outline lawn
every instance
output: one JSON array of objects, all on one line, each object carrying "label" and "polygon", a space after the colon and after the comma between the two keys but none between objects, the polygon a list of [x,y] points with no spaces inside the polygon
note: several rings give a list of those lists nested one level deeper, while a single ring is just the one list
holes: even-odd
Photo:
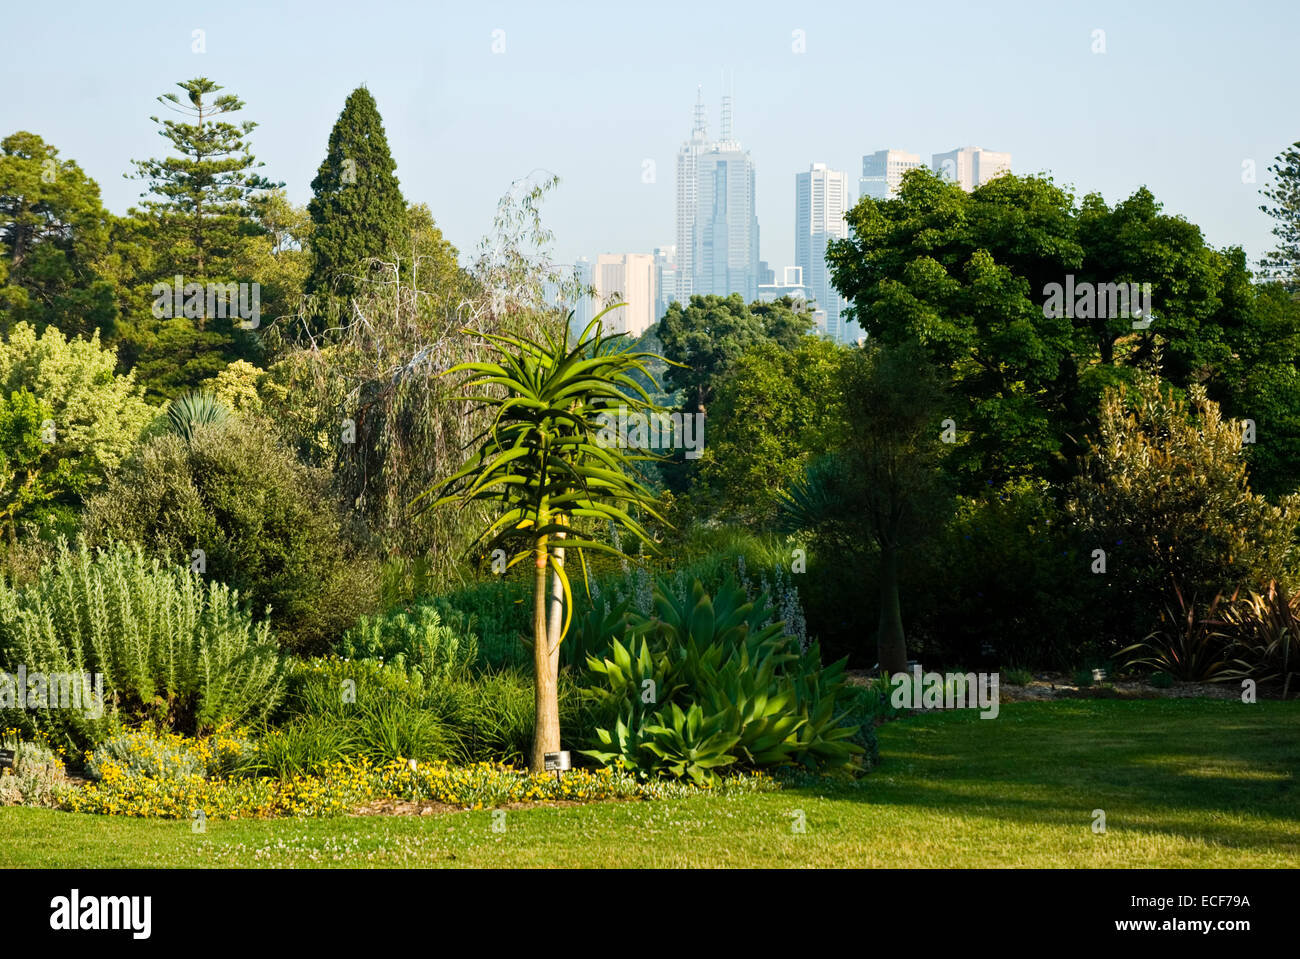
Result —
[{"label": "lawn", "polygon": [[[522,810],[469,812],[438,816],[213,822],[199,835],[186,822],[133,820],[21,808],[0,808],[0,866],[139,866],[296,867],[325,866],[586,866],[605,867],[758,866],[1300,867],[1300,703],[1243,703],[1189,699],[1144,701],[1084,700],[1004,704],[996,721],[965,711],[915,716],[881,728],[882,766],[858,784],[795,789],[737,797],[706,796],[673,802],[626,802]],[[1092,831],[1095,809],[1105,811],[1106,833]]]}]

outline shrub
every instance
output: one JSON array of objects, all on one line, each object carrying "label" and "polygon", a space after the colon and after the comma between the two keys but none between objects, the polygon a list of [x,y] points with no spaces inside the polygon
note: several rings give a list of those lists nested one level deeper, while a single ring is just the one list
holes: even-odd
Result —
[{"label": "shrub", "polygon": [[1093,591],[1101,577],[1090,574],[1087,553],[1081,553],[1068,516],[1054,504],[1045,483],[1021,480],[994,487],[977,497],[959,497],[955,515],[932,545],[922,548],[904,570],[905,605],[916,611],[913,633],[925,661],[949,664],[979,662],[991,649],[998,660],[1061,669],[1094,651],[1089,645],[1097,633]]},{"label": "shrub", "polygon": [[73,552],[65,546],[34,582],[18,591],[0,582],[0,665],[13,671],[22,663],[29,673],[102,675],[104,701],[98,717],[91,709],[51,708],[17,714],[76,747],[102,740],[124,723],[155,722],[160,728],[194,733],[264,716],[276,701],[282,686],[280,659],[265,623],[255,624],[236,592],[219,583],[205,584],[187,569],[147,559],[139,547],[116,544],[107,550]]},{"label": "shrub", "polygon": [[202,550],[205,575],[235,587],[259,610],[269,606],[279,640],[295,652],[324,651],[372,605],[377,591],[374,563],[351,543],[333,505],[326,472],[305,467],[265,429],[247,422],[233,421],[221,429],[197,428],[189,442],[170,434],[151,439],[105,492],[90,501],[83,526],[90,541],[98,545],[113,539],[138,543],[152,554],[190,562],[194,550]]},{"label": "shrub", "polygon": [[63,764],[49,748],[39,743],[27,742],[10,736],[0,739],[0,745],[15,752],[13,769],[0,769],[0,806],[7,805],[56,806],[56,790],[65,781]]},{"label": "shrub", "polygon": [[[1224,420],[1200,387],[1190,387],[1188,401],[1180,400],[1153,375],[1142,374],[1132,389],[1107,390],[1101,401],[1098,433],[1068,506],[1088,535],[1109,553],[1102,604],[1118,624],[1117,629],[1149,629],[1158,619],[1171,576],[1183,591],[1202,597],[1278,579],[1287,582],[1294,571],[1299,497],[1285,497],[1275,506],[1249,489],[1241,423]],[[1164,630],[1187,631],[1185,609],[1166,618]],[[1190,669],[1179,664],[1175,674],[1184,676]],[[1203,649],[1218,645],[1206,635]]]},{"label": "shrub", "polygon": [[1198,614],[1196,603],[1185,601],[1182,590],[1175,584],[1174,589],[1178,604],[1177,610],[1167,605],[1160,617],[1160,625],[1140,642],[1122,650],[1116,655],[1127,658],[1124,665],[1150,667],[1185,681],[1200,682],[1221,682],[1235,677],[1227,658],[1228,636],[1220,629],[1224,624],[1216,616],[1223,598],[1221,594],[1216,595],[1203,615]]},{"label": "shrub", "polygon": [[144,401],[133,374],[116,375],[117,351],[102,348],[97,330],[89,339],[68,339],[55,327],[47,327],[40,335],[28,324],[20,321],[0,341],[0,433],[6,454],[0,458],[0,521],[12,531],[15,524],[26,520],[61,528],[69,507],[102,487],[107,478],[125,459],[157,412]]},{"label": "shrub", "polygon": [[844,724],[843,661],[822,668],[817,644],[801,654],[797,640],[785,634],[781,623],[768,624],[772,610],[749,602],[732,581],[710,598],[697,580],[688,596],[675,596],[662,582],[655,595],[656,617],[636,617],[623,638],[612,640],[610,658],[588,660],[589,684],[584,691],[600,724],[595,731],[597,745],[585,753],[604,763],[618,761],[645,776],[686,776],[700,784],[714,782],[721,767],[754,768],[800,764],[810,767],[844,765],[864,751],[850,741],[856,728]]},{"label": "shrub", "polygon": [[110,737],[102,742],[86,757],[86,773],[94,779],[101,779],[108,764],[113,764],[129,776],[140,776],[155,779],[184,779],[195,775],[217,779],[231,777],[252,771],[256,764],[257,747],[245,737],[224,731],[201,739],[194,739],[174,734],[157,734],[144,730],[135,730]]},{"label": "shrub", "polygon": [[1283,698],[1287,697],[1300,670],[1300,594],[1290,594],[1276,582],[1270,582],[1263,593],[1249,592],[1243,597],[1234,596],[1225,606],[1222,615],[1224,628],[1231,643],[1230,655],[1235,659],[1231,678],[1253,677],[1261,681],[1277,679],[1283,683]]},{"label": "shrub", "polygon": [[437,609],[428,605],[417,605],[372,618],[363,616],[358,624],[345,634],[339,645],[339,654],[348,659],[378,660],[420,676],[427,680],[444,680],[454,674],[466,671],[473,663],[477,654],[477,638],[470,632],[463,632],[443,623]]}]

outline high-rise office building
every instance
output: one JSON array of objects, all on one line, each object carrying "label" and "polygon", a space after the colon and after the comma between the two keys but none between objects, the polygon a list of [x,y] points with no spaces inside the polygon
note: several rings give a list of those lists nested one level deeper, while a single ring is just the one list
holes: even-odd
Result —
[{"label": "high-rise office building", "polygon": [[937,174],[955,182],[968,192],[1011,170],[1011,154],[985,150],[979,147],[967,147],[932,155],[932,170]]},{"label": "high-rise office building", "polygon": [[688,304],[693,291],[694,267],[694,230],[698,199],[698,155],[709,148],[706,113],[702,98],[702,88],[698,88],[694,111],[694,123],[690,138],[684,142],[678,152],[676,167],[676,240],[677,262],[675,278],[675,297],[681,304]]},{"label": "high-rise office building", "polygon": [[740,293],[750,302],[756,297],[759,275],[759,230],[755,210],[755,173],[752,159],[733,135],[731,97],[723,97],[720,140],[708,142],[702,103],[697,96],[695,127],[691,138],[679,150],[677,166],[677,299],[685,305],[691,295]]},{"label": "high-rise office building", "polygon": [[863,156],[862,175],[859,179],[859,196],[880,200],[888,199],[896,195],[901,184],[902,178],[907,171],[924,165],[920,155],[890,149]]},{"label": "high-rise office building", "polygon": [[595,305],[597,312],[616,302],[625,304],[612,311],[606,318],[605,329],[607,333],[628,333],[637,338],[655,322],[654,314],[656,301],[654,257],[650,254],[600,254],[592,268],[592,285],[596,288]]},{"label": "high-rise office building", "polygon": [[676,299],[677,258],[675,245],[669,245],[664,247],[656,248],[653,253],[655,269],[656,293],[653,321],[657,323],[663,316],[671,302]]},{"label": "high-rise office building", "polygon": [[831,283],[825,257],[827,244],[832,239],[842,239],[849,235],[844,217],[848,200],[848,177],[846,173],[829,169],[825,163],[814,163],[809,171],[796,174],[796,227],[795,248],[797,265],[802,269],[803,278],[819,309],[825,311],[825,327],[827,335],[837,341],[842,341],[841,314],[844,304],[843,299]]}]

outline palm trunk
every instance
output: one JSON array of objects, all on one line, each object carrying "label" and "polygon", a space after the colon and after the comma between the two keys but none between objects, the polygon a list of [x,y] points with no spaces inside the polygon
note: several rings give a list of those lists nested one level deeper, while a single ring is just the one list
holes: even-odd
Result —
[{"label": "palm trunk", "polygon": [[549,635],[547,609],[550,600],[547,579],[548,570],[546,537],[540,537],[537,542],[537,565],[535,579],[534,642],[535,700],[535,732],[529,770],[535,773],[543,773],[545,753],[559,751],[560,739],[558,703],[558,642],[552,646]]},{"label": "palm trunk", "polygon": [[881,670],[887,675],[905,672],[907,663],[907,650],[901,615],[898,584],[898,548],[894,545],[882,545],[880,565],[880,615],[877,634],[878,660]]}]

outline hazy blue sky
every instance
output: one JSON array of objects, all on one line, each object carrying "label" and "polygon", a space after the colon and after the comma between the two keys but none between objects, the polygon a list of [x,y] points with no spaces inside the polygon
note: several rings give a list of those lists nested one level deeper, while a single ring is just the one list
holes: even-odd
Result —
[{"label": "hazy blue sky", "polygon": [[[645,252],[674,240],[674,156],[689,131],[697,83],[702,85],[715,134],[724,77],[735,86],[735,131],[756,160],[762,257],[777,268],[793,260],[794,176],[815,160],[849,172],[855,195],[862,154],[890,146],[928,155],[966,144],[1012,152],[1015,172],[1048,172],[1081,192],[1100,191],[1111,203],[1146,183],[1167,209],[1199,224],[1215,245],[1241,244],[1254,259],[1273,244],[1257,192],[1275,155],[1300,136],[1296,67],[1300,6],[1295,3],[1115,2],[1035,3],[726,2],[475,3],[317,2],[266,4],[227,2],[13,3],[5,3],[0,136],[21,128],[39,133],[99,181],[107,207],[122,213],[138,196],[140,184],[122,179],[130,160],[162,155],[164,146],[149,118],[163,109],[154,98],[188,77],[206,75],[246,100],[255,152],[295,201],[305,202],[333,122],[350,90],[364,82],[379,104],[405,196],[428,203],[448,238],[465,253],[489,227],[496,200],[515,178],[543,168],[564,181],[545,210],[559,261],[602,252]],[[1260,184],[1242,183],[1242,162],[1256,162]],[[206,30],[206,54],[191,52],[194,29]],[[1092,53],[1094,29],[1105,30],[1106,53]],[[656,183],[641,181],[646,158],[657,163]],[[806,53],[791,50],[794,30],[805,32]],[[493,54],[493,30],[504,30],[505,52]]]}]

